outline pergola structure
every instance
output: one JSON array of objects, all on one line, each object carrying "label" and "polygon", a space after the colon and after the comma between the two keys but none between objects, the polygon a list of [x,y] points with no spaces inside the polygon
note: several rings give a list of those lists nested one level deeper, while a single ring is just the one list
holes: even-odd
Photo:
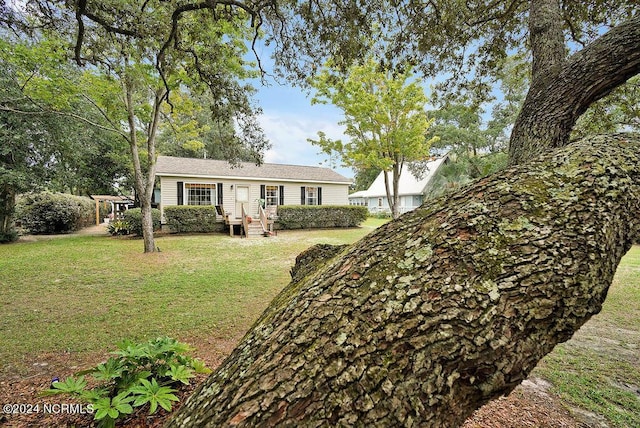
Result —
[{"label": "pergola structure", "polygon": [[127,206],[133,204],[134,202],[133,198],[131,197],[115,195],[90,195],[91,198],[96,201],[96,225],[100,225],[100,203],[102,202],[105,207],[107,203],[111,204],[113,208],[114,218],[117,218],[119,213],[125,212]]}]

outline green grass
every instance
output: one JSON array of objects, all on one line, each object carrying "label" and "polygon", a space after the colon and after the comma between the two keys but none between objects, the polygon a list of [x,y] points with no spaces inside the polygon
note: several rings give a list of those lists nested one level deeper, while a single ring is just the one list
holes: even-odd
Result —
[{"label": "green grass", "polygon": [[640,247],[635,245],[622,260],[601,312],[585,324],[570,341],[560,345],[539,364],[534,373],[551,381],[556,392],[569,404],[589,411],[605,417],[611,427],[640,427]]},{"label": "green grass", "polygon": [[[236,341],[243,335],[272,299],[288,282],[290,269],[297,254],[315,243],[337,244],[354,242],[387,220],[369,219],[362,228],[350,229],[280,232],[277,237],[246,240],[222,235],[165,236],[156,239],[162,253],[143,255],[141,240],[88,236],[70,236],[0,246],[0,362],[0,377],[27,374],[39,355],[63,352],[77,353],[78,358],[92,353],[105,354],[124,338],[139,341],[161,335],[168,335],[181,340],[193,338],[205,341],[209,338]],[[606,416],[611,427],[640,427],[640,265],[640,247],[636,246],[623,259],[601,313],[594,317],[568,342],[559,346],[539,364],[534,373],[552,382],[556,391],[566,403]]]},{"label": "green grass", "polygon": [[372,230],[381,222],[375,220],[355,229],[282,232],[274,238],[238,239],[219,234],[159,237],[156,241],[162,252],[143,255],[141,240],[93,236],[68,236],[0,246],[0,362],[0,374],[25,374],[35,358],[42,353],[74,352],[81,353],[106,351],[123,339],[142,340],[159,335],[203,338],[212,337],[236,340],[245,332],[273,298],[289,282],[289,270],[294,263],[296,255],[315,243],[352,243]]}]

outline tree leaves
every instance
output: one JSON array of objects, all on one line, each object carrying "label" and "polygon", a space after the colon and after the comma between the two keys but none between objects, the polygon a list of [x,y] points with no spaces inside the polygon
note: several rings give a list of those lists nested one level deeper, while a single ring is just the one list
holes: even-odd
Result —
[{"label": "tree leaves", "polygon": [[373,167],[389,171],[398,163],[426,158],[432,141],[425,138],[426,130],[432,122],[428,120],[424,109],[427,99],[419,82],[414,79],[410,70],[403,73],[392,73],[388,71],[381,71],[373,58],[369,58],[365,65],[352,67],[347,78],[343,80],[336,75],[330,64],[312,83],[317,92],[312,102],[319,103],[330,102],[343,111],[344,119],[341,123],[346,127],[345,134],[350,137],[350,141],[331,140],[323,133],[318,133],[319,140],[309,140],[328,154],[335,152],[340,154],[345,165],[365,169]]}]

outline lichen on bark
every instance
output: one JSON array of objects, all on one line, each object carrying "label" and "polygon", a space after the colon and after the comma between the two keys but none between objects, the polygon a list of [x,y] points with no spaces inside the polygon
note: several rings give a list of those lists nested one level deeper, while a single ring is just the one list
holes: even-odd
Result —
[{"label": "lichen on bark", "polygon": [[479,181],[455,193],[436,199],[380,228],[347,249],[338,250],[330,260],[293,281],[269,307],[226,361],[189,399],[170,422],[170,426],[408,426],[457,427],[480,405],[513,389],[557,343],[567,340],[590,316],[600,311],[618,262],[637,236],[640,187],[640,137],[619,135],[582,141]]}]

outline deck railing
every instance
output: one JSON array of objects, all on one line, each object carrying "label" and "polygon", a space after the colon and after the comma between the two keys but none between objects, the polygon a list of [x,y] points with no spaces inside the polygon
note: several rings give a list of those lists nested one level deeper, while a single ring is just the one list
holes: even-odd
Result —
[{"label": "deck railing", "polygon": [[242,222],[244,234],[247,239],[249,237],[248,232],[249,228],[248,224],[248,217],[245,210],[244,204],[241,204]]},{"label": "deck railing", "polygon": [[268,224],[268,219],[265,211],[261,205],[259,205],[259,215],[260,221],[264,235],[272,233],[269,229]]}]

